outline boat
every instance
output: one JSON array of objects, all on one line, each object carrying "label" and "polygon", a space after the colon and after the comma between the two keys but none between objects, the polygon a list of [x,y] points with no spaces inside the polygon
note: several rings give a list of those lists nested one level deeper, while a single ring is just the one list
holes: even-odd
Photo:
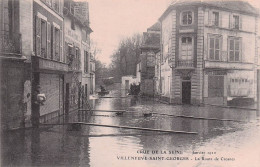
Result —
[{"label": "boat", "polygon": [[98,92],[97,91],[98,95],[103,96],[109,94],[109,91],[105,90],[107,91],[102,91]]}]

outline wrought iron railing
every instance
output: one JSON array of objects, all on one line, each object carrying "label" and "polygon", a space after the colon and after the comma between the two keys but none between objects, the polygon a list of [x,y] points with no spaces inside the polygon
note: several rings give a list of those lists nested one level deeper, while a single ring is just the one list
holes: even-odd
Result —
[{"label": "wrought iron railing", "polygon": [[177,63],[177,67],[183,67],[181,68],[188,67],[194,67],[194,61],[192,60],[178,60]]},{"label": "wrought iron railing", "polygon": [[2,31],[0,35],[0,52],[3,53],[10,53],[21,54],[22,52],[22,51],[21,34],[8,32],[9,31]]}]

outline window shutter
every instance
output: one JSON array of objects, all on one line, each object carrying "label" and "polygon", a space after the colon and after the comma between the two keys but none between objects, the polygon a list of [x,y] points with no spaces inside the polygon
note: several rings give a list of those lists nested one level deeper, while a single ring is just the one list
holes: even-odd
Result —
[{"label": "window shutter", "polygon": [[37,56],[41,56],[41,20],[37,15],[36,17],[36,54]]},{"label": "window shutter", "polygon": [[64,31],[60,30],[60,53],[59,51],[60,55],[60,61],[63,62],[64,62],[63,49],[63,33],[62,32]]},{"label": "window shutter", "polygon": [[47,22],[47,58],[51,58],[51,26],[50,22]]},{"label": "window shutter", "polygon": [[78,65],[80,71],[81,69],[81,51],[82,50],[78,49],[78,60],[79,58],[78,62],[79,64]]},{"label": "window shutter", "polygon": [[208,23],[209,19],[209,10],[207,9],[205,9],[205,18],[204,22],[205,20],[205,25],[206,25],[210,24]]},{"label": "window shutter", "polygon": [[239,15],[239,29],[242,30],[242,15]]},{"label": "window shutter", "polygon": [[52,52],[52,58],[53,60],[57,60],[55,53],[55,50],[56,46],[55,48],[56,44],[55,32],[55,28],[52,24],[52,49],[53,47]]},{"label": "window shutter", "polygon": [[222,14],[223,13],[219,12],[219,27],[222,27]]},{"label": "window shutter", "polygon": [[212,20],[213,22],[212,17],[212,11],[209,10],[208,19],[209,17],[208,24],[210,27],[212,24]]},{"label": "window shutter", "polygon": [[69,51],[68,47],[68,43],[66,41],[64,47],[65,47],[65,51],[64,56],[65,54],[64,61],[66,63],[68,63]]},{"label": "window shutter", "polygon": [[233,27],[232,14],[230,12],[229,19],[229,28],[232,29]]}]

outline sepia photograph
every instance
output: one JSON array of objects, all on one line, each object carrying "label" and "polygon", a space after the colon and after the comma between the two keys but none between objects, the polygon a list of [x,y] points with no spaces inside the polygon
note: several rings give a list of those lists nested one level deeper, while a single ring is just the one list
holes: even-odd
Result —
[{"label": "sepia photograph", "polygon": [[0,114],[1,141],[0,150],[0,166],[5,167],[180,167],[260,167],[260,0],[254,0],[0,0]]}]

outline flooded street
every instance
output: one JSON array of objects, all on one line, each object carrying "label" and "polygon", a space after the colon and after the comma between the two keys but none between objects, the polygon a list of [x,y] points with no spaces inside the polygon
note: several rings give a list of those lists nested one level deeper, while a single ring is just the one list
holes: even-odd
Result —
[{"label": "flooded street", "polygon": [[[260,146],[259,142],[260,134],[260,127],[258,113],[253,110],[234,109],[209,106],[202,107],[189,105],[185,106],[178,105],[176,106],[164,104],[152,99],[147,99],[134,97],[112,98],[122,96],[118,91],[112,91],[107,98],[101,98],[92,101],[96,110],[127,110],[122,114],[101,111],[95,112],[88,122],[97,124],[108,125],[128,126],[166,130],[190,132],[197,132],[197,134],[190,134],[168,133],[105,127],[89,126],[83,125],[81,130],[77,131],[68,131],[66,126],[59,125],[42,127],[40,130],[28,130],[24,132],[11,132],[3,135],[2,142],[2,160],[3,166],[89,166],[93,167],[114,166],[140,166],[144,167],[159,166],[212,166],[248,166],[252,167],[259,163],[260,159]],[[70,122],[77,118],[77,113],[70,115]]]}]

